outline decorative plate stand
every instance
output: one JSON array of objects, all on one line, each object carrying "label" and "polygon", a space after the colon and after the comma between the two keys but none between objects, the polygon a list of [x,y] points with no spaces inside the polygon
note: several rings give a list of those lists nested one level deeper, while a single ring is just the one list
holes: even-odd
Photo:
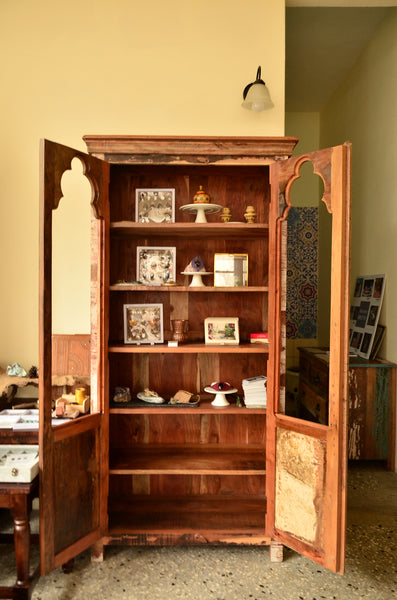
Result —
[{"label": "decorative plate stand", "polygon": [[196,214],[195,223],[207,223],[206,213],[211,214],[217,213],[221,211],[223,207],[219,205],[210,203],[194,203],[181,206],[179,210],[192,214]]},{"label": "decorative plate stand", "polygon": [[218,391],[209,386],[204,388],[204,392],[210,393],[215,395],[214,400],[210,403],[215,407],[225,407],[230,405],[226,397],[227,394],[237,393],[238,389],[234,388],[228,390]]},{"label": "decorative plate stand", "polygon": [[214,273],[212,272],[203,271],[197,272],[190,272],[184,271],[180,273],[183,275],[187,275],[192,276],[192,280],[190,284],[189,283],[189,287],[205,287],[205,285],[202,279],[203,274],[204,275],[211,275]]}]

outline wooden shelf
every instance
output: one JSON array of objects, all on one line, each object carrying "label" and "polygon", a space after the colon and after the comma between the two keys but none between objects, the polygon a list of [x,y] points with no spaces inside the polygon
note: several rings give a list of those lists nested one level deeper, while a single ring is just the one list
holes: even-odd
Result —
[{"label": "wooden shelf", "polygon": [[132,235],[139,236],[148,236],[151,238],[160,237],[164,238],[168,237],[199,238],[197,239],[218,237],[226,238],[262,237],[268,233],[269,228],[268,224],[260,223],[200,223],[138,223],[131,221],[118,221],[110,223],[110,230],[113,235],[128,236]]},{"label": "wooden shelf", "polygon": [[194,474],[209,475],[265,475],[266,456],[263,446],[221,446],[217,444],[187,445],[176,445],[166,444],[146,445],[135,445],[132,450],[118,449],[111,449],[109,474],[114,475],[153,475],[157,474],[172,475],[190,475]]},{"label": "wooden shelf", "polygon": [[161,286],[152,286],[137,284],[113,284],[109,286],[109,290],[118,292],[129,291],[140,292],[138,291],[163,292],[180,292],[219,293],[249,293],[258,292],[267,293],[269,290],[268,286],[251,286],[229,287],[216,287],[212,286],[198,287],[192,287],[183,285]]},{"label": "wooden shelf", "polygon": [[[109,512],[109,535],[139,534],[139,538],[123,539],[123,543],[142,544],[142,535],[148,534],[149,543],[155,544],[170,543],[170,535],[175,543],[200,543],[226,543],[233,540],[221,539],[225,536],[243,536],[239,543],[258,543],[257,539],[250,541],[251,537],[260,536],[261,543],[265,544],[271,541],[265,537],[266,507],[266,498],[262,496],[190,496],[143,496],[134,496],[125,503],[110,503]],[[155,538],[149,535],[154,533],[159,535]],[[187,539],[190,533],[193,539]]]},{"label": "wooden shelf", "polygon": [[146,408],[145,406],[127,407],[121,403],[117,406],[112,405],[109,411],[112,414],[158,414],[171,416],[177,414],[208,414],[237,415],[262,414],[266,413],[266,408],[255,408],[239,407],[234,404],[224,407],[218,408],[214,407],[211,403],[214,398],[209,396],[201,399],[198,407],[175,405],[166,405],[168,406],[149,404]]},{"label": "wooden shelf", "polygon": [[153,344],[155,345],[145,344],[137,345],[133,344],[129,345],[125,344],[116,344],[110,343],[108,349],[108,353],[135,354],[144,354],[167,353],[176,354],[180,353],[185,354],[239,354],[269,354],[269,344],[257,344],[221,345],[198,343],[185,343],[177,347],[170,347],[166,344]]}]

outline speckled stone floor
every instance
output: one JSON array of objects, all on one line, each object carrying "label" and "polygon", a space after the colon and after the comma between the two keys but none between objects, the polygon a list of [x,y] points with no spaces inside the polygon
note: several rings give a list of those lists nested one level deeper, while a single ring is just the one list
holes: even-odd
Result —
[{"label": "speckled stone floor", "polygon": [[[186,600],[353,600],[357,599],[378,600],[392,600],[397,597],[397,474],[388,472],[374,464],[353,465],[349,469],[346,571],[344,576],[334,574],[289,550],[284,551],[284,563],[270,563],[268,548],[244,547],[110,547],[106,549],[106,557],[104,563],[91,563],[89,553],[85,553],[76,558],[74,571],[67,575],[59,569],[40,579],[33,591],[32,600],[88,600],[95,598],[102,600],[172,600],[182,598]],[[13,567],[12,546],[1,546],[0,551],[0,582],[4,585],[13,584],[14,578],[6,575]],[[37,552],[32,559],[37,560]]]}]

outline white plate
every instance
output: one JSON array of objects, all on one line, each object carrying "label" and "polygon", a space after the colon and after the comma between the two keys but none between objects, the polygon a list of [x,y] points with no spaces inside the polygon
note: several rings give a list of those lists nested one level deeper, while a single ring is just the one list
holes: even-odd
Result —
[{"label": "white plate", "polygon": [[163,404],[165,401],[162,397],[158,396],[147,396],[142,392],[138,392],[137,395],[138,399],[139,399],[146,402],[154,404]]}]

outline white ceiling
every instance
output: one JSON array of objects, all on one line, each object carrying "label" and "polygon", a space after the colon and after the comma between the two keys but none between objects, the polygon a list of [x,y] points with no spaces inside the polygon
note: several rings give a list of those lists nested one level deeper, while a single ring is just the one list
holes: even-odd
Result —
[{"label": "white ceiling", "polygon": [[392,9],[387,7],[373,8],[349,8],[287,7],[286,12],[286,112],[319,112],[334,91],[347,75],[383,20]]}]

